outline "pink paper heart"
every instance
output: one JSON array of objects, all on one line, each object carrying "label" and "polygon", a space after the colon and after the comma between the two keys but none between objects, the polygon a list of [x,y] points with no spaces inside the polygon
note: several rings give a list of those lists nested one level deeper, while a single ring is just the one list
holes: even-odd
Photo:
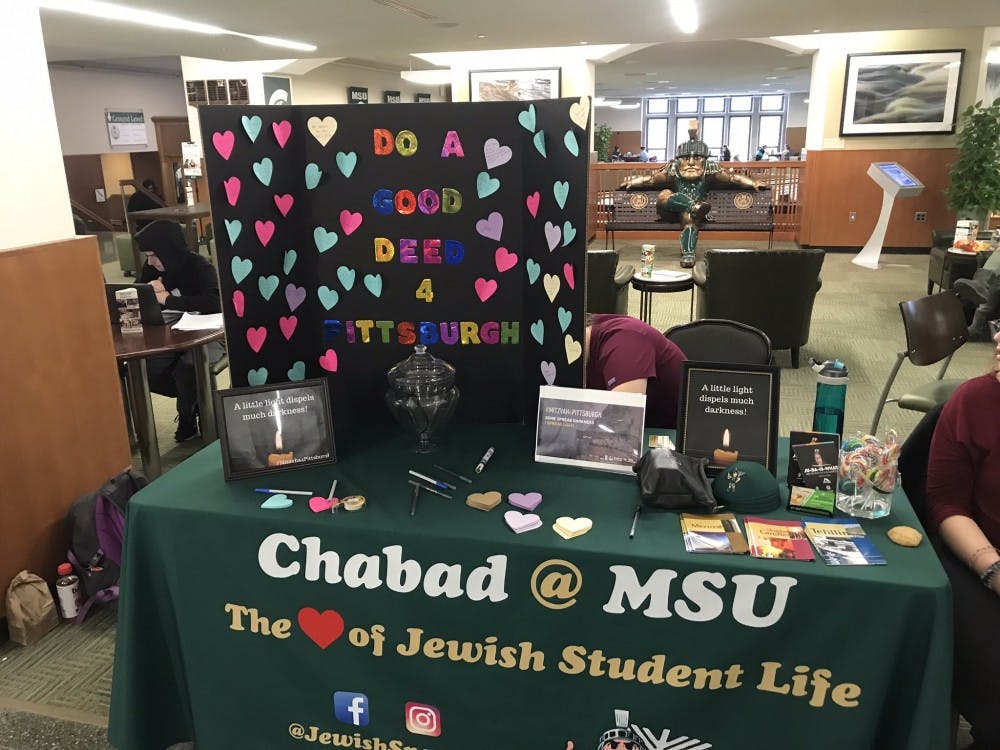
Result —
[{"label": "pink paper heart", "polygon": [[224,186],[227,198],[227,202],[232,206],[236,205],[241,189],[241,182],[238,177],[234,176],[224,181]]},{"label": "pink paper heart", "polygon": [[542,526],[541,518],[537,515],[532,513],[522,513],[518,511],[507,511],[504,515],[504,519],[511,530],[518,534],[538,528]]},{"label": "pink paper heart", "polygon": [[499,247],[495,252],[495,261],[498,271],[502,273],[514,267],[518,261],[518,257],[516,253],[512,253],[503,247]]},{"label": "pink paper heart", "polygon": [[319,363],[322,368],[330,372],[337,372],[338,368],[338,357],[336,352],[332,349],[328,349],[325,354],[319,358]]},{"label": "pink paper heart", "polygon": [[290,136],[292,129],[291,123],[286,120],[273,123],[272,128],[279,147],[284,148]]},{"label": "pink paper heart", "polygon": [[575,289],[575,273],[572,264],[566,262],[563,267],[563,274],[568,284],[571,289]]},{"label": "pink paper heart", "polygon": [[259,240],[265,248],[273,236],[275,230],[275,226],[273,222],[269,221],[261,221],[259,220],[255,222],[255,230]]},{"label": "pink paper heart", "polygon": [[340,223],[346,235],[350,235],[361,225],[363,218],[360,212],[353,213],[345,209],[340,212]]},{"label": "pink paper heart", "polygon": [[508,501],[510,505],[524,510],[531,511],[535,510],[542,501],[542,494],[538,492],[530,492],[528,493],[510,493],[508,496]]},{"label": "pink paper heart", "polygon": [[267,336],[267,331],[266,327],[262,326],[258,328],[249,328],[246,333],[246,337],[249,345],[255,353],[259,353],[264,343]]},{"label": "pink paper heart", "polygon": [[333,506],[335,499],[329,499],[325,497],[317,496],[310,497],[309,504],[310,509],[315,513],[325,512]]},{"label": "pink paper heart", "polygon": [[237,289],[233,294],[232,299],[234,310],[238,318],[242,318],[245,310],[245,300],[244,293]]},{"label": "pink paper heart", "polygon": [[283,216],[287,216],[292,207],[294,200],[292,194],[274,195],[274,201],[279,211]]},{"label": "pink paper heart", "polygon": [[537,214],[540,201],[540,193],[537,191],[526,197],[526,201],[527,207],[533,218],[537,218]]},{"label": "pink paper heart", "polygon": [[235,144],[235,137],[232,131],[228,130],[224,132],[217,132],[213,133],[212,140],[214,147],[223,159],[229,160]]},{"label": "pink paper heart", "polygon": [[496,292],[498,285],[495,280],[489,280],[480,277],[475,280],[475,290],[481,301],[484,302],[492,296]]},{"label": "pink paper heart", "polygon": [[279,318],[279,326],[286,340],[290,340],[297,326],[297,317],[293,315],[287,317],[283,316]]}]

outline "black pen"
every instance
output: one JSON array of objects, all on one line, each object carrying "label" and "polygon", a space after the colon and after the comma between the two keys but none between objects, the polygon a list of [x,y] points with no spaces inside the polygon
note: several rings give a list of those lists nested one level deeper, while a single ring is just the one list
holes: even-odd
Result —
[{"label": "black pen", "polygon": [[486,465],[490,460],[494,453],[494,447],[490,446],[479,462],[475,468],[475,473],[480,474],[485,469]]},{"label": "black pen", "polygon": [[409,484],[419,488],[421,490],[435,494],[447,499],[453,499],[452,496],[439,491],[431,487],[426,486],[412,480],[407,480]]},{"label": "black pen", "polygon": [[642,507],[641,503],[636,506],[633,516],[632,524],[629,533],[629,537],[630,539],[634,538],[635,532],[636,532],[637,524],[641,511]]},{"label": "black pen", "polygon": [[458,473],[440,465],[434,463],[433,467],[439,469],[439,470],[451,475],[467,483],[472,483],[472,479],[466,477]]}]

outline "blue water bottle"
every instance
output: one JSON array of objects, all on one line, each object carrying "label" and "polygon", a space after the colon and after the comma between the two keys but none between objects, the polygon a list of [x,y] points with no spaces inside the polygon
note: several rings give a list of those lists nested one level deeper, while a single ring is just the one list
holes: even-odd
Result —
[{"label": "blue water bottle", "polygon": [[817,384],[813,423],[813,431],[843,435],[843,429],[848,377],[848,370],[845,364],[839,360],[829,360],[822,362],[811,359],[812,368],[817,374]]}]

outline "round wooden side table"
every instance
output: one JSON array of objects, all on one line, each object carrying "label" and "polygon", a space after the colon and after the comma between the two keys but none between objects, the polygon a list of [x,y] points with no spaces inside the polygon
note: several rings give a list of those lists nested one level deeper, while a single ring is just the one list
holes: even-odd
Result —
[{"label": "round wooden side table", "polygon": [[653,294],[691,291],[689,320],[693,320],[694,295],[694,282],[691,273],[676,271],[653,271],[650,277],[645,277],[637,273],[632,277],[631,287],[640,292],[640,307],[639,318],[645,322],[650,324]]}]

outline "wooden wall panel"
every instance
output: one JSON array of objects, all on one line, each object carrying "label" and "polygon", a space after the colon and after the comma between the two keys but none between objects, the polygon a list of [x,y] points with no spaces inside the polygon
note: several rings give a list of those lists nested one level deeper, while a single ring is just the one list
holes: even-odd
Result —
[{"label": "wooden wall panel", "polygon": [[641,138],[641,131],[614,131],[609,146],[609,154],[613,151],[616,144],[623,154],[631,150],[633,154],[638,154],[642,145]]},{"label": "wooden wall panel", "polygon": [[[68,538],[63,521],[68,508],[76,496],[100,486],[107,478],[130,465],[131,460],[96,239],[86,235],[75,239],[0,252],[0,279],[4,279],[4,291],[0,298],[0,352],[0,391],[5,394],[3,413],[4,438],[0,458],[0,521],[0,593],[4,593],[11,579],[24,568],[54,581],[56,564],[65,559]],[[0,596],[0,615],[5,611],[4,598]]]},{"label": "wooden wall panel", "polygon": [[[862,247],[871,235],[881,210],[882,191],[866,174],[869,165],[876,161],[897,161],[925,184],[925,189],[918,197],[898,198],[895,202],[884,244],[885,248],[931,248],[931,230],[954,227],[955,214],[947,209],[944,189],[949,183],[949,164],[957,159],[956,149],[894,149],[890,150],[832,150],[808,152],[808,173],[802,203],[800,242],[804,245],[820,247]],[[924,223],[914,221],[915,212],[926,212],[927,218]],[[854,222],[849,222],[849,215],[853,210],[858,215]]]},{"label": "wooden wall panel", "polygon": [[101,159],[101,155],[71,155],[63,157],[67,182],[70,198],[99,216],[110,221],[110,216],[106,202],[101,203],[96,200],[95,190],[104,188],[105,184]]}]

